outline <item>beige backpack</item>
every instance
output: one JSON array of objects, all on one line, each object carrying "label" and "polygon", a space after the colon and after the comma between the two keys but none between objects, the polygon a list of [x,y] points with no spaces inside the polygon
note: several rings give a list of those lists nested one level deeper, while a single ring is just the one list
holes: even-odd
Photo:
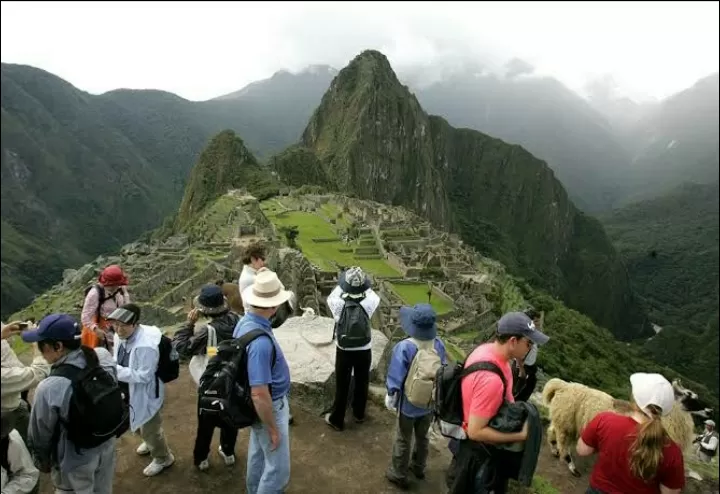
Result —
[{"label": "beige backpack", "polygon": [[421,341],[414,338],[409,338],[410,341],[417,346],[418,350],[410,366],[404,387],[404,394],[408,401],[414,406],[426,409],[431,408],[434,396],[434,389],[436,374],[441,365],[441,360],[439,355],[434,348],[434,340],[426,341]]}]

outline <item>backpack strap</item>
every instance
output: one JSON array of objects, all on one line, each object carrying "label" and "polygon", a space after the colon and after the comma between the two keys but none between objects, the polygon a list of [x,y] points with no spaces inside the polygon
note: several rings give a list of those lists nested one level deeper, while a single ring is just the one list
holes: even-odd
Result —
[{"label": "backpack strap", "polygon": [[505,377],[501,369],[495,364],[491,362],[487,361],[482,361],[473,364],[463,369],[460,375],[460,379],[461,379],[472,373],[480,371],[487,371],[492,372],[500,377],[503,385],[503,392],[502,396],[504,402],[506,398],[506,393],[507,385]]},{"label": "backpack strap", "polygon": [[264,336],[270,339],[271,344],[273,348],[272,355],[272,359],[271,368],[276,364],[276,350],[275,343],[272,338],[268,332],[262,329],[254,329],[238,338],[238,343],[240,344],[247,350],[248,345],[253,341],[258,338]]},{"label": "backpack strap", "polygon": [[210,324],[206,324],[207,328],[207,339],[206,348],[212,347],[216,347],[218,342],[217,341],[217,334],[215,328]]},{"label": "backpack strap", "polygon": [[68,379],[74,383],[79,379],[80,375],[85,369],[82,369],[74,365],[65,363],[55,367],[54,367],[49,375],[63,377]]}]

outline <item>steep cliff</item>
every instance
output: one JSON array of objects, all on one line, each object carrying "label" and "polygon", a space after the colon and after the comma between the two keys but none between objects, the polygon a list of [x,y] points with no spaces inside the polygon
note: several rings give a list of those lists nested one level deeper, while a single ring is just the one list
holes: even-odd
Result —
[{"label": "steep cliff", "polygon": [[358,56],[334,79],[303,134],[302,144],[315,152],[331,186],[342,193],[411,208],[437,225],[459,232],[463,238],[486,254],[502,261],[517,274],[563,298],[573,307],[593,317],[598,323],[611,329],[618,338],[628,339],[649,333],[631,290],[625,268],[598,222],[581,214],[569,199],[565,190],[547,165],[519,146],[509,144],[476,131],[454,128],[441,118],[427,115],[409,90],[399,82],[385,56],[375,51],[365,51]]}]

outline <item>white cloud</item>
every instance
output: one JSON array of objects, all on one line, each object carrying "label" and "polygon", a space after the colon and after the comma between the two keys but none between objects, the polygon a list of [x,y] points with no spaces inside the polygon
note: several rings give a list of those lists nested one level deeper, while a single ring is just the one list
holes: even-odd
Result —
[{"label": "white cloud", "polygon": [[1,17],[1,61],[28,64],[43,68],[90,92],[98,93],[120,87],[165,89],[190,99],[204,99],[234,91],[254,80],[267,77],[283,67],[294,71],[310,64],[328,64],[340,68],[366,47],[382,50],[400,73],[412,66],[440,66],[444,70],[469,62],[496,69],[515,56],[535,65],[537,74],[551,74],[578,91],[590,78],[610,73],[627,95],[661,98],[691,85],[698,79],[718,69],[718,2],[576,2],[446,2],[442,3],[356,2],[257,3],[203,2],[2,2]]}]

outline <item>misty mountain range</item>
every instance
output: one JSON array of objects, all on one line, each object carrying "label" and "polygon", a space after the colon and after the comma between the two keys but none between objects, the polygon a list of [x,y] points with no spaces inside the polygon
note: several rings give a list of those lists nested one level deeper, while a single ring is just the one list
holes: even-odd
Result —
[{"label": "misty mountain range", "polygon": [[[63,269],[115,248],[158,225],[177,208],[189,171],[210,137],[227,128],[241,135],[251,152],[263,161],[297,141],[338,71],[326,66],[314,66],[295,75],[284,70],[235,92],[202,102],[191,102],[167,92],[151,90],[114,90],[96,97],[41,69],[2,63],[2,311],[4,315],[29,301],[34,294],[60,279]],[[655,194],[689,179],[705,184],[718,178],[718,78],[716,74],[650,108],[637,109],[638,117],[627,118],[628,112],[611,112],[594,100],[586,101],[553,78],[522,77],[528,70],[516,62],[509,77],[460,71],[447,80],[412,89],[422,107],[457,127],[468,127],[521,146],[548,163],[578,207],[590,212],[604,211],[631,198]]]}]

